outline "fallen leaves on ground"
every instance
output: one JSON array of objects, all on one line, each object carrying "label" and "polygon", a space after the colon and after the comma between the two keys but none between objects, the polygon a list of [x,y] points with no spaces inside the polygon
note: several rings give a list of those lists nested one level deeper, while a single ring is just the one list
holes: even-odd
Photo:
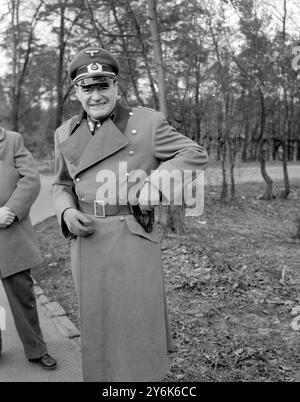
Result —
[{"label": "fallen leaves on ground", "polygon": [[[263,186],[258,184],[238,185],[237,191],[238,195],[236,202],[222,205],[214,188],[206,192],[205,212],[201,218],[192,217],[185,218],[185,233],[179,237],[174,232],[167,232],[161,242],[162,254],[165,271],[166,286],[172,335],[176,344],[176,351],[170,354],[170,370],[165,380],[170,382],[183,381],[225,381],[300,381],[300,331],[293,329],[291,323],[296,318],[294,314],[300,303],[299,295],[300,287],[300,242],[292,237],[296,231],[295,220],[299,214],[299,186],[293,184],[290,199],[286,200],[276,199],[270,202],[258,199],[256,195],[263,192]],[[36,226],[44,257],[44,265],[33,274],[48,296],[62,305],[73,322],[79,327],[78,306],[70,268],[69,242],[63,238],[55,218],[51,218]]]}]

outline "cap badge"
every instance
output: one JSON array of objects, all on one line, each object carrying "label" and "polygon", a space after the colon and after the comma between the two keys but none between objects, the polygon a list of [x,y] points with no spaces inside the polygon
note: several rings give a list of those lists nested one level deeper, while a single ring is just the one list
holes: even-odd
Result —
[{"label": "cap badge", "polygon": [[98,63],[92,63],[88,65],[87,68],[88,73],[101,72],[102,72],[102,65]]},{"label": "cap badge", "polygon": [[91,58],[92,57],[96,56],[94,55],[100,52],[100,50],[98,49],[92,49],[88,50],[85,50],[85,51],[86,54],[90,54]]}]

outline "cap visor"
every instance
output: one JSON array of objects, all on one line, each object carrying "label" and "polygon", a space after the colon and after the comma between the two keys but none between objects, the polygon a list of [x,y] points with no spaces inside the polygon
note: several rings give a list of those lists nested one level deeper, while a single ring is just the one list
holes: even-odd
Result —
[{"label": "cap visor", "polygon": [[97,75],[93,76],[89,75],[87,78],[87,76],[83,77],[77,77],[75,81],[74,80],[75,84],[77,84],[82,86],[86,86],[100,83],[109,82],[111,78],[115,78],[117,76],[113,73],[108,72],[105,72],[101,73],[97,73]]}]

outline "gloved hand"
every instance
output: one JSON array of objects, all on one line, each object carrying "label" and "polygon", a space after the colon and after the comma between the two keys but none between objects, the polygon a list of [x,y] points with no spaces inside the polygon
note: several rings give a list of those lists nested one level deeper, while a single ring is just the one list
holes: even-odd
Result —
[{"label": "gloved hand", "polygon": [[15,213],[10,210],[9,208],[5,207],[0,207],[0,228],[5,228],[11,225],[15,219],[16,217]]},{"label": "gloved hand", "polygon": [[80,236],[87,236],[93,233],[94,229],[92,220],[88,218],[88,217],[78,210],[73,208],[68,208],[63,214],[63,218],[69,230],[73,235]]},{"label": "gloved hand", "polygon": [[148,212],[146,211],[150,211],[155,207],[153,206],[159,205],[160,199],[160,194],[158,189],[148,181],[146,181],[143,187],[140,192],[140,194],[138,198],[138,202],[142,213],[146,214]]}]

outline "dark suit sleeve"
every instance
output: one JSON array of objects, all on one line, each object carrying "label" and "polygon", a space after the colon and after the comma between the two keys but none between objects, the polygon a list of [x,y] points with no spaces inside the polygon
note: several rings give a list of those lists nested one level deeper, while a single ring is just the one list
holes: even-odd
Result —
[{"label": "dark suit sleeve", "polygon": [[29,212],[32,205],[36,199],[40,191],[41,186],[37,164],[29,151],[25,148],[22,135],[14,133],[15,137],[14,150],[14,161],[15,167],[20,176],[16,188],[6,203],[5,206],[12,210],[16,215],[20,222]]}]

